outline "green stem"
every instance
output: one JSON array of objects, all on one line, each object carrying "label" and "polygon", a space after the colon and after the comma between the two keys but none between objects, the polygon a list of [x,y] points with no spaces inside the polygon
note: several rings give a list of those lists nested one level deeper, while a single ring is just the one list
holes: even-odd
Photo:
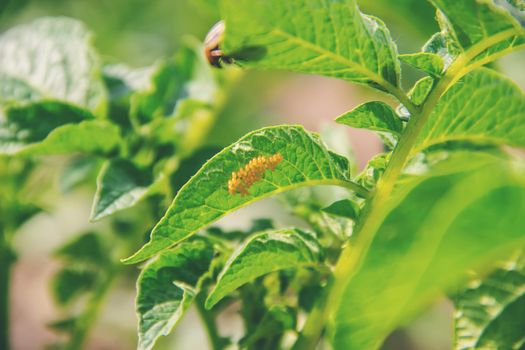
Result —
[{"label": "green stem", "polygon": [[10,348],[9,335],[9,294],[10,280],[11,270],[14,260],[11,248],[7,238],[4,232],[0,232],[0,349],[8,350]]},{"label": "green stem", "polygon": [[222,350],[224,347],[224,339],[220,335],[217,328],[214,315],[213,316],[212,311],[208,310],[204,307],[206,295],[202,293],[199,293],[196,298],[196,307],[199,315],[205,327],[212,350]]},{"label": "green stem", "polygon": [[99,284],[92,297],[89,301],[85,311],[75,324],[74,330],[71,336],[71,340],[67,347],[70,350],[77,350],[82,349],[88,334],[96,320],[103,305],[105,298],[108,294],[113,282],[118,274],[118,270],[117,266],[113,266],[107,273],[103,281]]},{"label": "green stem", "polygon": [[[405,95],[396,87],[387,86],[387,90],[395,96],[411,112],[411,119],[400,141],[393,152],[390,163],[382,177],[379,181],[374,192],[370,195],[355,231],[356,241],[351,245],[346,246],[343,250],[334,270],[334,282],[328,293],[327,299],[324,308],[309,316],[304,328],[308,330],[307,343],[299,338],[297,342],[302,341],[306,344],[299,349],[304,350],[314,350],[318,343],[329,316],[333,314],[343,295],[345,287],[348,282],[358,270],[360,264],[374,237],[374,233],[379,229],[387,202],[406,163],[410,158],[411,152],[419,134],[427,121],[440,98],[449,88],[467,73],[479,66],[478,62],[468,65],[471,60],[488,48],[501,41],[516,34],[516,30],[514,29],[499,33],[488,39],[473,46],[463,54],[459,55],[431,92],[422,108],[417,108],[411,103],[406,102]],[[489,62],[488,58],[484,58],[484,63]],[[359,249],[352,248],[359,245]],[[496,53],[495,57],[499,57]]]},{"label": "green stem", "polygon": [[329,292],[333,281],[331,280],[327,286],[326,286],[309,315],[298,337],[291,350],[315,349],[324,330],[324,325],[320,327],[319,320],[323,320],[328,300]]}]

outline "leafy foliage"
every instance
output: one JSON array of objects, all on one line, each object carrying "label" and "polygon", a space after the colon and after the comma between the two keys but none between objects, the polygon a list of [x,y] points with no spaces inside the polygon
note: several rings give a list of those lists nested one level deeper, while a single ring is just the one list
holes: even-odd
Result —
[{"label": "leafy foliage", "polygon": [[138,168],[128,161],[121,159],[115,159],[109,161],[101,171],[99,175],[98,186],[92,213],[92,220],[97,220],[103,217],[111,214],[121,209],[133,206],[135,204],[146,195],[153,181],[149,172]]},{"label": "leafy foliage", "polygon": [[312,234],[298,230],[281,230],[261,233],[250,238],[237,252],[232,255],[218,277],[217,284],[210,293],[206,301],[206,307],[210,308],[232,291],[244,284],[258,277],[277,270],[291,268],[297,268],[307,266],[315,266],[323,255],[316,239]]},{"label": "leafy foliage", "polygon": [[472,276],[466,289],[455,295],[454,300],[456,307],[456,332],[455,349],[480,349],[490,347],[505,349],[518,349],[523,346],[525,341],[523,312],[525,307],[525,282],[523,254],[519,251],[513,258],[500,263],[497,269],[488,276]]},{"label": "leafy foliage", "polygon": [[354,220],[358,218],[360,210],[359,206],[352,200],[345,199],[343,200],[337,201],[333,203],[328,207],[321,209],[325,212],[334,215],[348,218]]},{"label": "leafy foliage", "polygon": [[[509,152],[509,147],[525,149],[525,96],[518,86],[492,68],[494,60],[525,47],[525,32],[520,3],[488,0],[432,0],[440,31],[431,36],[419,52],[398,55],[396,44],[382,20],[362,13],[355,0],[220,0],[226,30],[217,37],[223,62],[258,69],[274,69],[327,76],[372,87],[398,100],[399,108],[392,108],[391,101],[367,101],[335,119],[338,123],[379,133],[386,150],[372,158],[362,172],[354,175],[352,161],[330,150],[318,135],[297,126],[266,127],[252,132],[221,150],[206,143],[224,104],[235,69],[213,72],[200,53],[203,48],[190,40],[175,54],[150,67],[135,69],[119,64],[103,66],[90,44],[90,35],[78,21],[62,18],[47,18],[11,29],[0,36],[0,143],[2,179],[0,197],[0,255],[4,269],[12,263],[11,234],[40,209],[19,192],[30,182],[37,156],[80,153],[87,166],[73,163],[65,173],[65,189],[80,183],[93,183],[91,173],[99,172],[91,219],[105,219],[115,243],[110,249],[104,233],[83,233],[56,252],[62,264],[53,281],[52,289],[65,314],[53,327],[70,334],[69,348],[80,348],[119,269],[116,259],[136,250],[146,231],[151,231],[150,240],[124,262],[135,263],[149,259],[139,275],[136,307],[139,320],[139,349],[152,349],[159,337],[168,335],[193,304],[204,322],[213,350],[221,350],[232,343],[249,350],[281,349],[294,340],[293,349],[314,350],[323,337],[335,349],[379,349],[389,333],[411,321],[441,294],[454,292],[456,307],[456,348],[522,348],[524,343],[523,258],[514,251],[525,244],[522,219],[525,212],[525,162],[520,152]],[[256,221],[251,229],[231,231],[207,227],[221,218],[256,201],[286,192],[287,208],[316,234],[295,227],[275,228],[268,219]],[[239,306],[245,334],[239,339],[224,339],[215,320],[231,304]],[[401,86],[401,61],[420,70],[424,76],[406,93]],[[395,2],[398,15],[417,5],[410,0]],[[335,195],[309,187],[327,185],[347,189]],[[469,273],[477,277],[464,291],[456,291],[469,280]]]},{"label": "leafy foliage", "polygon": [[377,131],[391,133],[398,136],[402,133],[403,125],[400,119],[392,109],[390,106],[382,102],[375,101],[363,104],[337,118],[336,122],[356,128],[362,128]]},{"label": "leafy foliage", "polygon": [[139,317],[139,349],[151,349],[158,337],[167,335],[184,314],[199,291],[199,277],[207,272],[214,252],[209,245],[202,241],[196,241],[184,243],[173,249],[163,253],[144,268],[138,281],[137,310]]},{"label": "leafy foliage", "polygon": [[[186,238],[230,212],[254,201],[277,193],[303,186],[320,185],[338,185],[361,191],[360,187],[350,182],[349,166],[346,159],[327,150],[318,137],[307,132],[302,127],[288,126],[261,129],[248,135],[222,151],[204,165],[201,169],[178,193],[164,217],[153,230],[150,242],[134,255],[126,260],[127,264],[144,260]],[[261,155],[274,155],[279,153],[283,159],[274,169],[263,168],[264,176],[250,187],[247,194],[235,193],[228,192],[228,181],[232,178],[232,173],[246,166],[250,160]]]},{"label": "leafy foliage", "polygon": [[468,74],[450,88],[438,101],[421,132],[412,151],[414,154],[435,144],[454,141],[469,141],[477,143],[504,144],[520,147],[525,147],[525,140],[523,136],[525,132],[525,124],[522,117],[525,112],[525,97],[522,91],[513,83],[497,73],[487,69],[481,68]]},{"label": "leafy foliage", "polygon": [[[463,276],[464,271],[490,264],[495,256],[525,242],[520,222],[525,208],[525,174],[507,162],[467,153],[446,161],[427,174],[404,182],[376,222],[378,233],[370,243],[360,266],[344,289],[341,305],[335,316],[334,344],[336,348],[354,347],[361,348],[377,348],[388,333],[411,317],[444,289],[457,283]],[[472,169],[465,171],[464,166],[467,158]],[[383,256],[388,256],[388,265],[384,264]],[[470,244],[473,236],[477,244]],[[495,236],[493,232],[506,232]],[[486,207],[491,207],[491,212],[486,212]],[[363,249],[357,244],[355,249]],[[507,205],[514,209],[509,211]]]},{"label": "leafy foliage", "polygon": [[397,57],[397,50],[386,27],[379,19],[362,14],[354,1],[303,1],[284,2],[275,0],[269,1],[232,1],[222,1],[226,30],[224,49],[241,63],[248,65],[254,65],[258,68],[274,68],[336,77],[355,82],[382,86],[387,84],[398,85],[400,69]]},{"label": "leafy foliage", "polygon": [[428,52],[421,52],[414,54],[407,54],[399,56],[400,60],[431,75],[439,77],[442,73],[444,69],[444,65],[443,58],[438,55],[434,53]]},{"label": "leafy foliage", "polygon": [[107,102],[105,89],[100,78],[100,61],[89,44],[92,37],[80,22],[66,18],[42,18],[30,24],[14,28],[3,34],[0,38],[0,61],[1,77],[6,83],[2,83],[2,101],[27,101],[53,98],[87,108],[98,114],[104,114]]}]

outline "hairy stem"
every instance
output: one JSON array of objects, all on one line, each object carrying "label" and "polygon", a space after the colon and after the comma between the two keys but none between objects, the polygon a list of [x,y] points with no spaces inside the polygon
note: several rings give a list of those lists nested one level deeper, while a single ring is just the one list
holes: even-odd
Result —
[{"label": "hairy stem", "polygon": [[196,307],[199,315],[205,327],[205,329],[208,335],[208,339],[212,350],[222,350],[224,347],[224,340],[220,335],[217,328],[214,316],[213,317],[212,311],[208,310],[204,307],[206,295],[202,293],[199,293],[196,298]]}]

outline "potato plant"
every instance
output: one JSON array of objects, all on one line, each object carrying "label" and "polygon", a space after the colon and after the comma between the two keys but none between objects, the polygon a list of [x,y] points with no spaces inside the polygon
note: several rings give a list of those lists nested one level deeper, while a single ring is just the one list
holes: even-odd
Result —
[{"label": "potato plant", "polygon": [[[0,145],[6,169],[0,206],[2,237],[2,298],[6,298],[12,250],[9,243],[16,228],[39,209],[21,191],[41,157],[54,154],[71,155],[64,182],[70,185],[91,180],[90,173],[98,172],[91,220],[107,219],[109,233],[87,232],[55,252],[64,265],[52,283],[58,302],[64,306],[65,317],[52,325],[70,335],[66,348],[80,348],[114,279],[131,265],[141,263],[137,285],[138,349],[153,349],[160,336],[167,336],[193,305],[201,317],[212,349],[315,349],[324,346],[335,349],[379,349],[390,333],[411,321],[444,294],[456,305],[454,349],[523,349],[525,345],[525,164],[525,96],[517,85],[494,68],[494,61],[525,47],[524,8],[522,1],[486,0],[431,0],[440,30],[430,37],[420,52],[400,54],[384,22],[361,12],[355,0],[220,0],[223,31],[213,37],[213,67],[207,63],[201,43],[191,41],[174,56],[149,69],[131,69],[123,65],[103,65],[89,43],[89,34],[79,22],[65,18],[47,18],[9,30],[0,37],[0,101],[2,108]],[[338,124],[374,131],[384,142],[384,152],[373,157],[361,173],[350,160],[331,150],[319,136],[298,125],[269,126],[252,132],[219,151],[204,145],[238,71],[244,69],[282,70],[326,76],[369,87],[383,93],[384,101],[367,101],[335,119]],[[286,209],[308,224],[303,227],[275,227],[270,218],[259,218],[249,230],[229,231],[211,226],[221,218],[245,206],[273,195],[279,195]],[[231,307],[240,311],[244,333],[239,338],[222,334],[218,318]],[[425,73],[408,91],[403,90],[401,62]],[[325,186],[339,187],[343,193],[334,203],[322,203],[316,194]],[[7,348],[7,306],[2,302],[0,348]],[[75,303],[81,295],[87,298],[80,313]],[[152,231],[147,242],[139,248],[145,231]],[[148,210],[132,211],[137,204]]]}]

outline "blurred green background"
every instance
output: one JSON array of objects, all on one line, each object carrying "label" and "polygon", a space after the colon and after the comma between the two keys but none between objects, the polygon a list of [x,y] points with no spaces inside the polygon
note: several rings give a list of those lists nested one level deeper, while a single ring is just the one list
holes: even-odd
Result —
[{"label": "blurred green background", "polygon": [[[0,32],[42,16],[68,16],[79,19],[95,34],[94,44],[106,63],[122,62],[134,67],[149,66],[160,58],[172,55],[187,35],[202,40],[209,29],[220,17],[217,0],[0,0]],[[381,151],[381,143],[371,133],[338,126],[331,122],[336,116],[371,98],[386,98],[367,89],[331,79],[278,72],[246,72],[238,81],[231,92],[214,133],[207,143],[223,145],[230,143],[246,132],[260,126],[284,123],[300,123],[312,130],[331,130],[333,147],[342,149],[351,147],[361,167],[374,154]],[[57,315],[46,283],[57,267],[49,255],[60,243],[82,230],[89,229],[88,220],[93,188],[83,189],[61,196],[51,188],[48,202],[54,202],[53,211],[39,215],[22,228],[15,243],[20,254],[15,270],[12,296],[13,334],[14,349],[41,349],[58,337],[45,326]],[[437,28],[432,7],[424,0],[362,0],[361,4],[364,11],[384,19],[391,30],[401,53],[415,52]],[[132,270],[130,278],[122,280],[110,296],[97,327],[88,341],[88,349],[131,349],[135,347],[134,282],[135,276]],[[443,300],[426,314],[405,329],[393,335],[385,347],[389,349],[405,349],[434,350],[450,348],[452,328],[450,305]],[[192,349],[206,349],[206,338],[194,313],[190,313],[172,336],[160,343],[158,348]],[[251,217],[271,216],[283,221],[290,220],[281,213],[276,213],[272,201],[264,201],[222,222],[227,228],[248,224]],[[524,87],[523,69],[518,73],[524,58],[523,54],[510,56],[497,66]],[[53,170],[59,159],[46,160],[41,182],[59,185]],[[239,320],[233,312],[224,316],[221,326],[226,332],[234,332],[239,326]],[[405,72],[403,84],[408,88],[421,74],[404,66]],[[129,216],[137,215],[140,209],[128,211]]]}]

